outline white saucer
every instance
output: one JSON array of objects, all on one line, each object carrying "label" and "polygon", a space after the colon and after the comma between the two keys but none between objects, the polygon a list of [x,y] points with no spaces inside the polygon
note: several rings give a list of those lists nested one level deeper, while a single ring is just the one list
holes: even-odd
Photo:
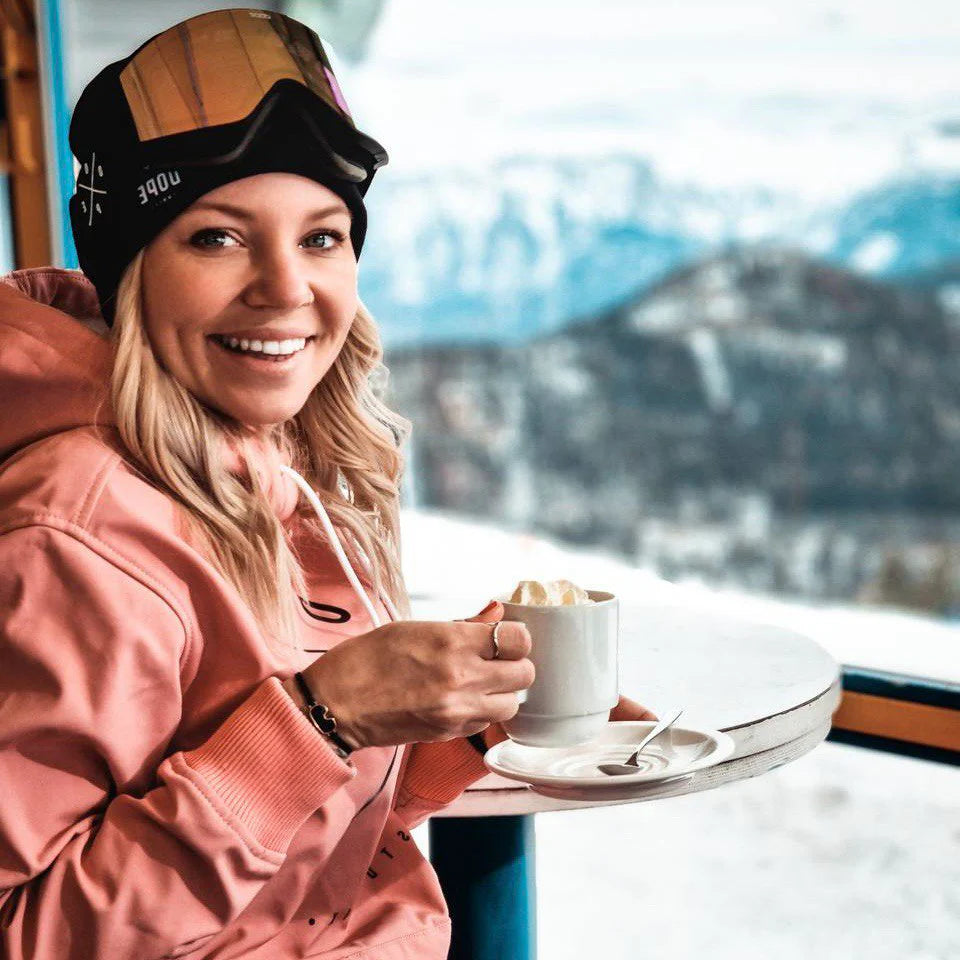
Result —
[{"label": "white saucer", "polygon": [[599,763],[624,763],[647,733],[657,724],[653,721],[616,721],[609,723],[600,735],[589,743],[572,747],[541,748],[521,745],[509,740],[497,744],[486,753],[484,760],[489,769],[503,777],[528,783],[535,792],[555,798],[579,800],[626,799],[654,792],[665,781],[689,777],[695,772],[722,762],[734,752],[735,744],[731,737],[719,731],[681,726],[673,726],[645,749],[636,773],[610,777],[597,769]]}]

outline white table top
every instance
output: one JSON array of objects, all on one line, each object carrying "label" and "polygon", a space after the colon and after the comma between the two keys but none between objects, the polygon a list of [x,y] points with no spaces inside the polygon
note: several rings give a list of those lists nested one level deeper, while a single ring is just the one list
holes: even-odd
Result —
[{"label": "white table top", "polygon": [[[662,603],[642,605],[621,601],[620,622],[621,692],[662,716],[671,707],[684,706],[684,723],[726,731],[735,740],[736,750],[730,760],[694,774],[690,779],[648,787],[639,799],[589,802],[552,799],[535,793],[528,786],[490,773],[438,815],[463,817],[520,814],[649,800],[699,791],[763,773],[807,753],[828,735],[832,715],[840,703],[839,665],[817,643],[799,633],[719,614]],[[415,600],[412,614],[419,619],[453,619],[475,604],[475,598],[446,597]]]}]

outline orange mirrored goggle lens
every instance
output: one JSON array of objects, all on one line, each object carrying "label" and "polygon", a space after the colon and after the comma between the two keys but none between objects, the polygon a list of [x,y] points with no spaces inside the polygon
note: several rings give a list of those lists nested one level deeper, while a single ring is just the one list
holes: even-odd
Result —
[{"label": "orange mirrored goggle lens", "polygon": [[353,122],[326,55],[315,34],[298,22],[277,13],[253,9],[239,9],[200,14],[160,34],[139,50],[121,72],[120,79],[141,143],[180,133],[237,122],[249,116],[276,82],[290,79],[305,85],[353,127]]}]

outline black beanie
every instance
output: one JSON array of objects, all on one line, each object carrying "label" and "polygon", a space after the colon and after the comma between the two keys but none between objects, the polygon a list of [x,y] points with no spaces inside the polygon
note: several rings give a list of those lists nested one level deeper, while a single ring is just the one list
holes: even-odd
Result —
[{"label": "black beanie", "polygon": [[147,162],[118,76],[130,58],[106,66],[85,88],[74,110],[69,133],[70,148],[79,162],[76,191],[69,204],[73,236],[81,269],[95,285],[105,321],[112,326],[115,310],[115,294],[124,271],[140,250],[201,196],[224,184],[261,173],[280,172],[298,174],[318,182],[341,197],[352,214],[350,236],[356,258],[360,257],[368,220],[360,186],[343,178],[323,146],[305,135],[301,115],[279,102],[263,123],[253,144],[233,162],[205,165],[180,164],[165,168]]}]

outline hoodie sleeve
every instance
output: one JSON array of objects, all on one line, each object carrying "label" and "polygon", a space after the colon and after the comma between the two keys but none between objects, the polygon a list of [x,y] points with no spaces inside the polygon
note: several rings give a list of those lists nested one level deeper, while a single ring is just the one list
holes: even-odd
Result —
[{"label": "hoodie sleeve", "polygon": [[[458,738],[449,741],[413,744],[406,753],[395,801],[395,810],[411,830],[458,798],[468,787],[490,773],[478,751],[466,738]],[[500,724],[491,724],[482,734],[488,749],[507,738]]]},{"label": "hoodie sleeve", "polygon": [[[32,525],[0,535],[0,826],[0,955],[11,959],[152,958],[179,955],[219,932],[238,915],[282,865],[288,845],[303,823],[356,774],[314,731],[274,677],[258,685],[201,746],[167,756],[165,751],[181,715],[180,657],[187,637],[178,613],[140,576],[62,530]],[[347,827],[331,821],[330,830]]]}]

